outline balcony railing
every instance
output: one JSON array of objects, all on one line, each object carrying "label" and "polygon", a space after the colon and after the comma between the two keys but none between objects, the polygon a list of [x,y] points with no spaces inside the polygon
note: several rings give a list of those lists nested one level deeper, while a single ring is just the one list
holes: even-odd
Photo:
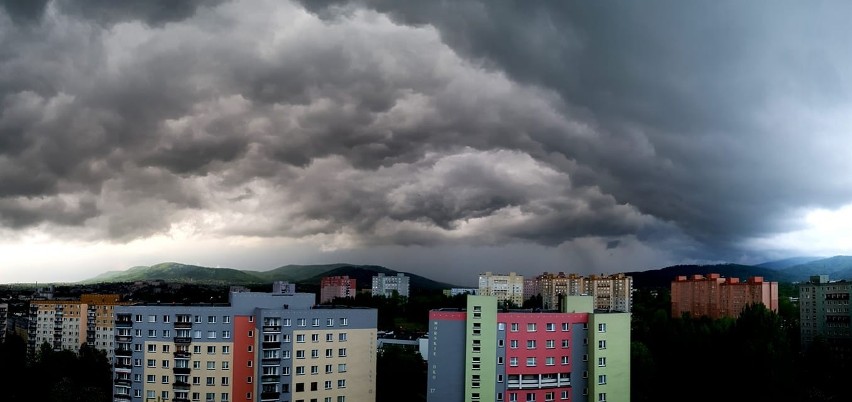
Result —
[{"label": "balcony railing", "polygon": [[175,337],[174,339],[174,343],[179,344],[190,344],[192,341],[193,340],[189,337]]},{"label": "balcony railing", "polygon": [[116,379],[114,380],[114,384],[121,386],[130,387],[131,385],[131,381],[130,379],[126,379],[120,378],[122,379]]},{"label": "balcony railing", "polygon": [[270,342],[263,341],[262,344],[263,348],[270,349],[276,349],[281,347],[281,343],[280,341],[274,342],[270,341]]},{"label": "balcony railing", "polygon": [[132,356],[132,350],[128,349],[115,349],[115,355],[118,356]]},{"label": "balcony railing", "polygon": [[125,328],[128,327],[132,327],[133,324],[132,321],[128,320],[118,320],[120,321],[115,321],[115,326],[117,327],[121,327]]},{"label": "balcony railing", "polygon": [[174,328],[179,329],[188,329],[192,328],[193,324],[192,322],[176,322],[178,321],[174,322]]},{"label": "balcony railing", "polygon": [[280,381],[280,376],[278,375],[262,375],[261,378],[261,382],[266,383],[276,383]]},{"label": "balcony railing", "polygon": [[263,358],[261,362],[262,362],[262,365],[276,365],[280,364],[281,359],[279,358]]},{"label": "balcony railing", "polygon": [[119,343],[127,343],[132,342],[133,337],[129,335],[116,335],[115,340]]},{"label": "balcony railing", "polygon": [[280,333],[281,331],[281,326],[269,325],[264,325],[263,328],[263,332]]},{"label": "balcony railing", "polygon": [[191,373],[191,369],[188,367],[174,367],[173,370],[174,374],[178,375],[181,374],[189,374]]},{"label": "balcony railing", "polygon": [[173,353],[175,358],[180,359],[188,359],[191,357],[191,353],[188,351],[177,351]]},{"label": "balcony railing", "polygon": [[280,392],[262,392],[261,395],[261,400],[278,400],[280,396]]},{"label": "balcony railing", "polygon": [[190,388],[190,384],[185,382],[175,382],[172,384],[174,390],[189,390]]}]

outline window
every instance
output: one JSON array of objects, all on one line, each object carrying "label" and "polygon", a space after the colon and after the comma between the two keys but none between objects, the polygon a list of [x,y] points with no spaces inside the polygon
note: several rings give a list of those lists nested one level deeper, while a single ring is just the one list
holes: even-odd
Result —
[{"label": "window", "polygon": [[155,323],[157,322],[156,317],[155,315],[149,315],[148,320],[149,323]]},{"label": "window", "polygon": [[498,347],[504,347],[504,341],[503,339],[499,339],[498,342]]},{"label": "window", "polygon": [[510,357],[510,366],[514,367],[518,366],[518,358],[516,357]]},{"label": "window", "polygon": [[313,318],[312,321],[312,326],[314,327],[318,327],[320,324],[320,319],[318,318]]},{"label": "window", "polygon": [[602,350],[605,349],[606,349],[606,340],[599,340],[598,345],[598,349]]},{"label": "window", "polygon": [[569,346],[569,340],[567,339],[563,339],[562,342],[562,348],[568,348]]},{"label": "window", "polygon": [[223,361],[222,360],[221,365],[222,370],[229,370],[229,362],[227,361]]},{"label": "window", "polygon": [[290,350],[283,350],[282,353],[282,358],[285,359],[289,359],[291,358],[291,354]]},{"label": "window", "polygon": [[338,356],[341,357],[346,357],[346,348],[342,348],[338,349]]},{"label": "window", "polygon": [[547,323],[546,326],[546,331],[552,332],[556,330],[555,323]]},{"label": "window", "polygon": [[328,380],[324,382],[324,389],[328,390],[331,389],[332,389],[332,381]]},{"label": "window", "polygon": [[605,367],[606,365],[606,359],[605,357],[601,357],[599,358],[598,359],[598,367]]},{"label": "window", "polygon": [[202,323],[202,319],[201,316],[196,315],[195,317],[194,315],[194,322],[197,323]]},{"label": "window", "polygon": [[136,315],[135,316],[135,322],[140,323],[143,321],[143,316],[139,314],[138,314]]},{"label": "window", "polygon": [[311,375],[315,375],[319,374],[318,366],[311,366]]},{"label": "window", "polygon": [[517,332],[519,327],[518,323],[511,323],[511,332]]},{"label": "window", "polygon": [[156,360],[154,359],[148,359],[147,362],[147,367],[152,368],[156,368]]},{"label": "window", "polygon": [[347,368],[345,363],[341,363],[343,364],[338,364],[338,373],[343,373],[347,371]]},{"label": "window", "polygon": [[498,365],[502,365],[504,362],[504,360],[502,356],[498,356],[498,362],[497,360]]},{"label": "window", "polygon": [[163,345],[162,348],[162,352],[165,353],[170,353],[170,345]]},{"label": "window", "polygon": [[326,342],[333,342],[334,340],[334,334],[332,333],[327,333],[326,336]]},{"label": "window", "polygon": [[231,332],[227,330],[223,331],[222,332],[222,338],[225,339],[230,339],[231,337]]},{"label": "window", "polygon": [[304,359],[305,357],[305,351],[303,350],[297,350],[296,353],[296,358],[299,359]]},{"label": "window", "polygon": [[527,343],[527,349],[535,349],[536,347],[536,341],[534,340],[528,340]]},{"label": "window", "polygon": [[142,375],[140,374],[134,374],[134,382],[141,382],[141,379]]},{"label": "window", "polygon": [[[227,393],[221,393],[221,400],[222,402],[226,402],[229,401],[229,394]],[[224,380],[224,377],[223,378]]]},{"label": "window", "polygon": [[548,392],[546,393],[545,394],[545,401],[554,401],[555,399],[555,393],[553,392]]},{"label": "window", "polygon": [[599,385],[603,385],[606,384],[606,375],[599,375],[598,378],[598,383]]},{"label": "window", "polygon": [[155,353],[157,350],[157,346],[154,344],[148,344],[148,345],[147,349],[149,353]]},{"label": "window", "polygon": [[340,333],[338,338],[339,342],[343,342],[347,341],[347,333]]},{"label": "window", "polygon": [[200,369],[200,361],[194,361],[192,362],[193,364],[193,369]]},{"label": "window", "polygon": [[207,354],[215,354],[216,352],[216,347],[214,346],[207,346]]},{"label": "window", "polygon": [[510,340],[510,348],[515,349],[519,348],[518,347],[518,340]]},{"label": "window", "polygon": [[598,402],[606,402],[606,393],[598,393]]},{"label": "window", "polygon": [[216,323],[216,316],[208,316],[208,323]]},{"label": "window", "polygon": [[226,345],[222,346],[222,354],[230,354],[230,347],[229,345]]},{"label": "window", "polygon": [[304,343],[305,341],[305,335],[303,334],[297,334],[296,337],[296,342],[300,343]]},{"label": "window", "polygon": [[546,365],[550,366],[555,365],[555,357],[546,357]]},{"label": "window", "polygon": [[527,357],[526,362],[526,366],[529,367],[535,367],[536,365],[536,358],[534,357]]},{"label": "window", "polygon": [[568,365],[569,363],[569,357],[567,356],[562,356],[561,359],[561,364],[564,365]]},{"label": "window", "polygon": [[215,385],[215,377],[206,377],[206,385],[211,386]]},{"label": "window", "polygon": [[499,323],[498,324],[498,330],[500,331],[504,331],[505,329],[505,323],[501,322]]},{"label": "window", "polygon": [[328,358],[332,358],[333,356],[333,349],[329,349],[331,348],[325,350],[325,357]]},{"label": "window", "polygon": [[536,330],[536,323],[528,323],[527,326],[527,332],[535,332]]},{"label": "window", "polygon": [[569,323],[562,323],[562,331],[569,331],[570,329]]},{"label": "window", "polygon": [[148,337],[156,337],[156,330],[149,330],[148,333]]},{"label": "window", "polygon": [[161,378],[161,383],[165,384],[169,384],[170,383],[168,375],[163,375]]},{"label": "window", "polygon": [[599,323],[598,326],[598,332],[602,332],[600,333],[606,332],[606,323]]},{"label": "window", "polygon": [[290,374],[290,367],[288,366],[283,366],[282,369],[282,374],[286,376],[289,376]]},{"label": "window", "polygon": [[306,325],[306,319],[304,318],[301,318],[297,319],[297,326],[301,327],[305,327]]},{"label": "window", "polygon": [[546,340],[546,348],[551,349],[555,348],[555,340],[549,339],[551,340]]},{"label": "window", "polygon": [[535,402],[536,400],[535,398],[536,394],[532,392],[528,392],[527,394],[526,392],[526,399],[524,399],[528,402]]},{"label": "window", "polygon": [[312,334],[311,336],[312,342],[319,342],[319,334]]},{"label": "window", "polygon": [[339,379],[338,382],[337,387],[340,388],[346,388],[346,380],[344,379]]},{"label": "window", "polygon": [[156,379],[156,376],[154,375],[147,375],[146,378],[146,382],[149,383],[155,383]]},{"label": "window", "polygon": [[215,361],[207,361],[206,364],[206,369],[209,370],[215,370]]},{"label": "window", "polygon": [[517,402],[517,393],[509,393],[509,401],[512,402]]},{"label": "window", "polygon": [[202,331],[200,330],[195,330],[193,333],[193,338],[196,339],[200,339],[202,336]]},{"label": "window", "polygon": [[166,323],[170,323],[170,316],[168,315],[164,315],[163,318],[163,322]]},{"label": "window", "polygon": [[333,372],[333,366],[329,364],[327,365],[325,365],[325,373],[328,374]]},{"label": "window", "polygon": [[[297,366],[296,369],[296,375],[304,375],[305,373],[305,367],[303,366]],[[298,392],[298,388],[297,386],[297,390]]]},{"label": "window", "polygon": [[222,322],[227,324],[231,322],[231,317],[229,316],[223,316]]},{"label": "window", "polygon": [[156,397],[156,391],[152,390],[149,390],[146,392],[147,398],[151,399],[155,399]]},{"label": "window", "polygon": [[565,400],[569,399],[568,398],[568,391],[564,390],[562,390],[560,395],[560,399]]},{"label": "window", "polygon": [[340,326],[348,326],[348,318],[340,318],[339,320]]},{"label": "window", "polygon": [[253,330],[249,330],[247,335],[249,336],[247,337],[251,337],[249,338],[253,337],[253,332],[254,334]]},{"label": "window", "polygon": [[334,319],[332,318],[327,318],[326,321],[326,326],[329,327],[333,327],[334,325]]},{"label": "window", "polygon": [[291,325],[291,319],[289,318],[284,318],[283,321],[283,326],[290,327]]}]

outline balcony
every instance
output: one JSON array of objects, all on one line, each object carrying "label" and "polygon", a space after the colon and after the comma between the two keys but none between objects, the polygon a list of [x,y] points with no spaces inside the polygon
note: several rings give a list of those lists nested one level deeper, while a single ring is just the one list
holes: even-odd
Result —
[{"label": "balcony", "polygon": [[128,349],[115,349],[115,356],[132,356],[132,350]]},{"label": "balcony", "polygon": [[132,342],[133,337],[129,335],[116,335],[115,340],[116,342],[121,343],[128,343]]},{"label": "balcony", "polygon": [[174,339],[174,343],[177,344],[190,344],[192,341],[193,340],[189,337],[175,337]]},{"label": "balcony", "polygon": [[281,331],[281,326],[268,325],[264,325],[263,328],[263,332],[268,333],[280,333]]},{"label": "balcony", "polygon": [[114,394],[114,399],[117,400],[123,401],[127,400],[131,400],[131,396],[128,394]]},{"label": "balcony", "polygon": [[175,402],[190,402],[190,399],[186,398],[173,398],[172,401]]},{"label": "balcony", "polygon": [[279,375],[262,375],[261,378],[261,382],[264,383],[277,383],[281,380]]},{"label": "balcony", "polygon": [[117,386],[130,387],[131,385],[131,381],[128,377],[127,379],[123,378],[119,378],[114,380],[114,384],[119,385]]},{"label": "balcony", "polygon": [[280,358],[263,358],[261,362],[263,366],[264,365],[279,365],[281,360]]},{"label": "balcony", "polygon": [[188,391],[190,388],[190,384],[185,382],[175,382],[171,385],[173,385],[173,389],[177,391]]},{"label": "balcony", "polygon": [[191,353],[188,351],[177,351],[173,353],[173,354],[176,359],[188,359],[191,357]]},{"label": "balcony", "polygon": [[173,370],[174,374],[178,375],[183,374],[189,374],[191,373],[191,369],[188,367],[174,367]]},{"label": "balcony", "polygon": [[174,321],[174,328],[177,329],[191,329],[193,325],[193,323],[191,322],[180,322],[176,321],[175,323]]},{"label": "balcony", "polygon": [[260,399],[263,400],[278,400],[280,396],[280,392],[262,392],[261,395]]},{"label": "balcony", "polygon": [[266,349],[278,349],[282,346],[280,341],[274,342],[268,342],[264,341],[263,343],[262,341],[262,347]]},{"label": "balcony", "polygon": [[116,362],[115,365],[116,368],[124,368],[129,369],[132,367],[130,363],[124,363]]},{"label": "balcony", "polygon": [[115,327],[125,328],[130,327],[134,326],[133,325],[132,321],[128,320],[117,320],[119,321],[115,321]]}]

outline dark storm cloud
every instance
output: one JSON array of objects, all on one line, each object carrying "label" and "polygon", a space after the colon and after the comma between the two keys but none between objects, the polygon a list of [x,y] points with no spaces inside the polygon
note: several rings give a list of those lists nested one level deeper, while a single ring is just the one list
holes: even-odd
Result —
[{"label": "dark storm cloud", "polygon": [[[812,25],[820,10],[806,12],[802,20],[782,8],[777,18],[752,19],[761,11],[750,5],[612,4],[489,2],[304,2],[316,15],[288,2],[55,1],[35,10],[6,6],[0,20],[0,224],[6,228],[43,230],[61,235],[77,229],[86,238],[125,241],[187,227],[204,234],[315,238],[333,248],[391,245],[499,245],[517,242],[595,250],[645,250],[639,243],[688,245],[684,254],[704,255],[708,247],[728,249],[739,240],[789,227],[779,218],[794,207],[843,204],[852,195],[845,183],[805,180],[826,169],[845,167],[843,158],[825,158],[810,164],[821,149],[797,131],[820,122],[828,142],[836,135],[830,124],[811,114],[792,116],[802,105],[829,106],[847,98],[848,90],[834,47],[843,36],[831,35],[818,46],[812,40],[846,23]],[[12,24],[41,13],[38,23]]]},{"label": "dark storm cloud", "polygon": [[[832,150],[813,141],[814,121],[801,121],[796,109],[830,108],[849,100],[851,80],[843,72],[849,60],[841,50],[849,31],[841,16],[850,12],[848,3],[821,2],[819,7],[803,7],[787,2],[767,4],[734,2],[693,3],[673,2],[563,2],[469,1],[461,2],[303,2],[329,21],[355,7],[365,6],[387,14],[402,24],[437,27],[446,43],[465,56],[510,76],[517,81],[554,89],[568,104],[588,111],[598,125],[599,136],[580,147],[558,139],[537,138],[545,151],[562,154],[591,169],[584,179],[643,212],[676,223],[694,237],[715,247],[729,247],[748,237],[789,229],[786,217],[797,208],[817,205],[834,208],[852,199],[851,188],[837,187],[827,172],[842,171],[845,166],[835,160],[807,164],[802,159],[819,159],[820,153]],[[829,138],[838,133],[818,133]]]}]

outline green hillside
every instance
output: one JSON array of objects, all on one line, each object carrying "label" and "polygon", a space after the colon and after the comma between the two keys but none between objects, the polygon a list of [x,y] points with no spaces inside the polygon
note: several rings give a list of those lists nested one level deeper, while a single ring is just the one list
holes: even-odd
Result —
[{"label": "green hillside", "polygon": [[811,275],[828,275],[832,279],[852,279],[852,256],[835,256],[833,257],[821,259],[802,264],[796,265],[784,269],[780,271],[794,278],[798,281],[807,281]]},{"label": "green hillside", "polygon": [[217,283],[243,284],[264,282],[259,278],[239,270],[227,268],[212,268],[168,262],[154,265],[148,267],[142,266],[134,267],[124,271],[112,271],[82,282],[86,283],[113,282],[129,282],[145,280],[162,280],[178,282]]},{"label": "green hillside", "polygon": [[767,281],[790,282],[795,280],[793,277],[782,271],[748,265],[730,264],[718,264],[714,265],[678,265],[655,270],[632,272],[625,273],[633,278],[635,288],[655,287],[658,288],[665,287],[669,287],[672,280],[681,275],[693,275],[697,274],[704,275],[711,273],[717,273],[725,277],[736,277],[741,280],[745,280],[749,277],[756,276],[761,276]]}]

